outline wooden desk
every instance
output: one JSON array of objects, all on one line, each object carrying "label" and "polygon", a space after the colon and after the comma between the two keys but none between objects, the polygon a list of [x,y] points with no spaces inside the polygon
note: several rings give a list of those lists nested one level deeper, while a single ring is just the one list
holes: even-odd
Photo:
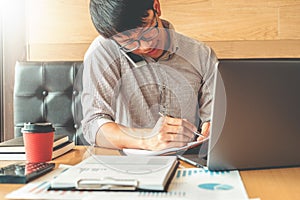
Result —
[{"label": "wooden desk", "polygon": [[[241,176],[248,194],[250,198],[256,198],[258,197],[262,200],[293,200],[300,199],[300,167],[296,168],[282,168],[278,169],[256,170],[249,170],[240,172]],[[114,150],[99,148],[94,148],[82,146],[76,146],[74,150],[52,161],[57,164],[63,164],[74,165],[78,163],[85,158],[90,156],[92,154],[115,155],[120,155],[118,151]],[[23,186],[23,184],[0,184],[0,200],[5,199],[5,195]],[[15,162],[13,161],[1,161],[0,167]],[[193,167],[185,163],[181,163],[183,167]]]}]

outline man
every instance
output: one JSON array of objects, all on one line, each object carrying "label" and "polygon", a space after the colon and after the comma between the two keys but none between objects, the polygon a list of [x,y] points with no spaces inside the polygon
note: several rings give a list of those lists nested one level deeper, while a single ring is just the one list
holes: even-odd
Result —
[{"label": "man", "polygon": [[90,0],[90,10],[92,21],[100,35],[93,42],[86,53],[84,62],[82,104],[84,118],[82,122],[84,135],[89,142],[94,145],[112,148],[134,148],[152,150],[159,150],[174,147],[181,147],[192,141],[197,137],[201,140],[205,139],[209,134],[212,93],[214,67],[217,62],[217,58],[212,50],[204,44],[175,32],[172,26],[168,21],[160,19],[161,9],[159,0]]}]

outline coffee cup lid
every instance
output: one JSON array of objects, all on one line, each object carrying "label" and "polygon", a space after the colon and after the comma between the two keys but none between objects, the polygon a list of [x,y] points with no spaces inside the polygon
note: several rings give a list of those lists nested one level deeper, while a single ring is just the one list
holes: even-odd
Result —
[{"label": "coffee cup lid", "polygon": [[24,123],[24,127],[20,130],[23,132],[33,132],[46,133],[51,132],[55,130],[51,123],[47,122],[41,123],[35,123],[27,122],[29,123]]}]

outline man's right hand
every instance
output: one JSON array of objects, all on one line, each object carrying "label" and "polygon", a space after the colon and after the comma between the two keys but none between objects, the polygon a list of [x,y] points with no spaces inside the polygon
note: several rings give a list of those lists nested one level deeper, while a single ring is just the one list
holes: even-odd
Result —
[{"label": "man's right hand", "polygon": [[141,145],[143,149],[152,150],[160,150],[168,148],[177,147],[181,147],[186,145],[190,142],[194,140],[195,136],[194,133],[197,129],[193,124],[188,121],[184,119],[176,118],[166,116],[164,117],[160,117],[155,126],[150,133],[141,140]]}]

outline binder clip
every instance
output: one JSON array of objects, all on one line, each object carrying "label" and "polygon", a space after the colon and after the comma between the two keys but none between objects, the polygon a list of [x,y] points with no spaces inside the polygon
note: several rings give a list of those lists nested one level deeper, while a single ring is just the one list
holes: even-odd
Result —
[{"label": "binder clip", "polygon": [[109,177],[105,177],[107,178],[97,179],[79,179],[76,183],[76,189],[79,190],[136,190],[138,186],[138,181],[133,179],[117,179]]}]

